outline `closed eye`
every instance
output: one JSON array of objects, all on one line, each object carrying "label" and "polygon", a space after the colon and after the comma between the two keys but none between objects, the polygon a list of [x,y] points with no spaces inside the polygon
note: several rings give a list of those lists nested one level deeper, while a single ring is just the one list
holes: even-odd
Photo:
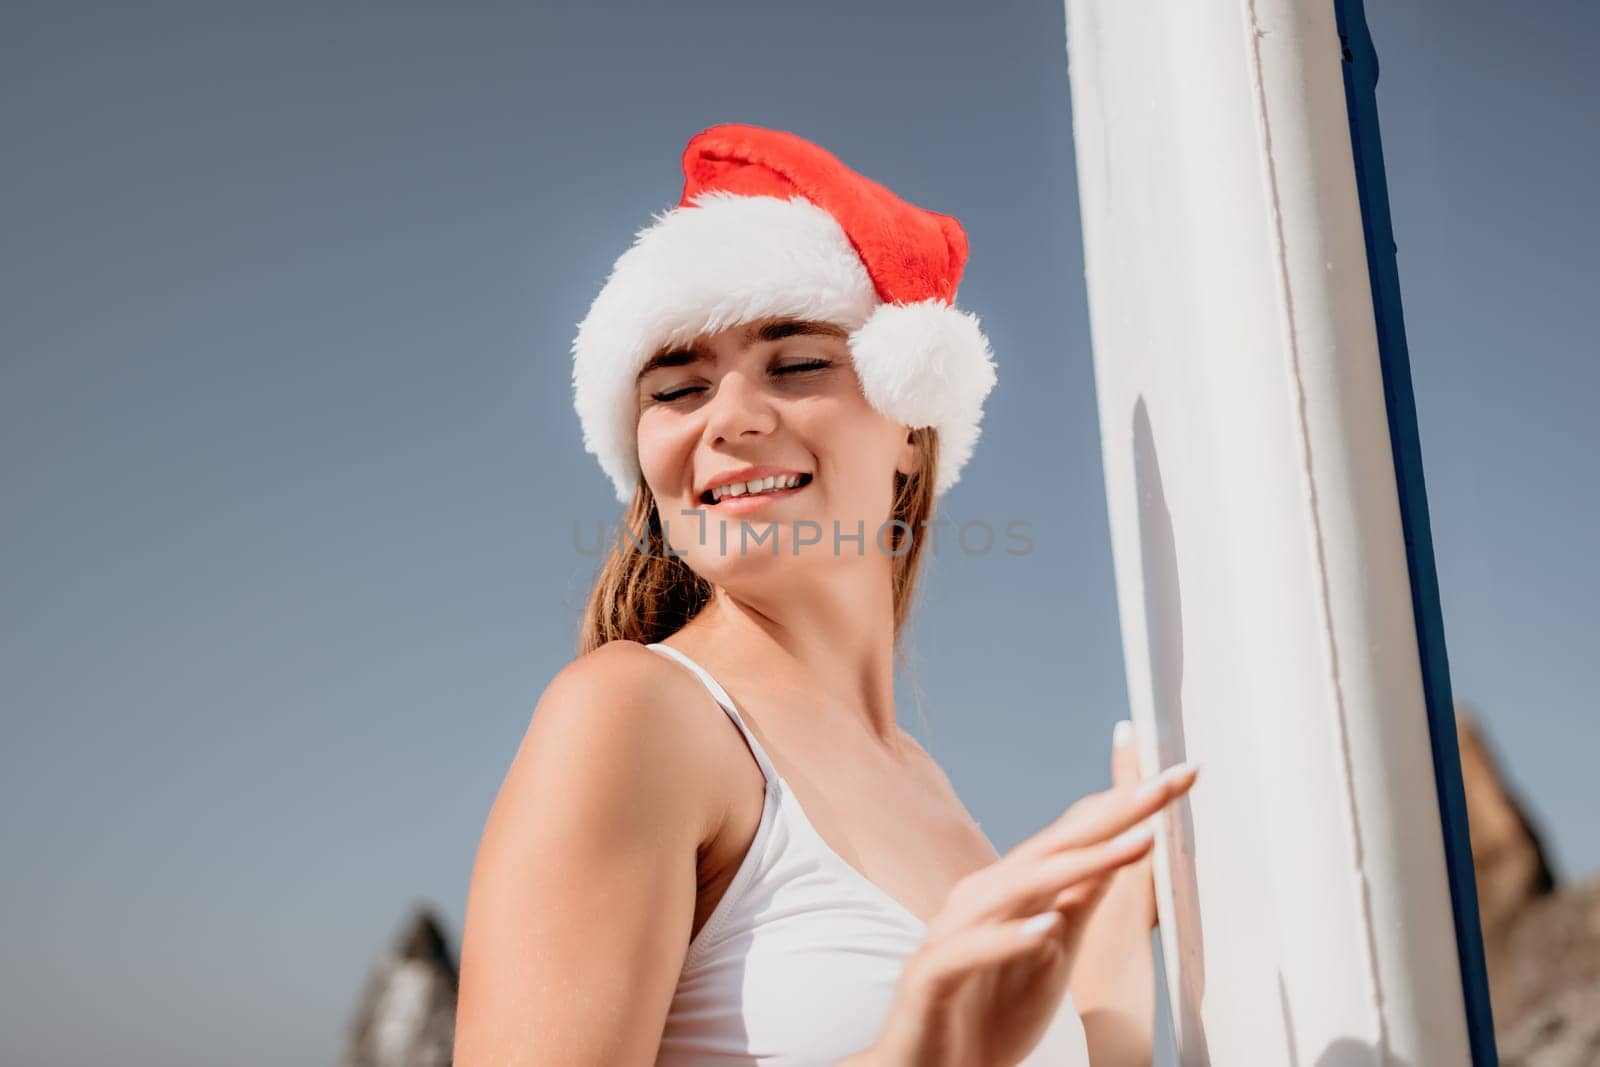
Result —
[{"label": "closed eye", "polygon": [[809,360],[802,362],[788,365],[774,369],[774,374],[784,374],[825,368],[832,365],[832,360]]},{"label": "closed eye", "polygon": [[[774,368],[772,372],[776,376],[824,369],[833,365],[833,361],[813,359]],[[686,387],[676,390],[651,394],[653,401],[667,403],[703,391],[703,387]]]}]

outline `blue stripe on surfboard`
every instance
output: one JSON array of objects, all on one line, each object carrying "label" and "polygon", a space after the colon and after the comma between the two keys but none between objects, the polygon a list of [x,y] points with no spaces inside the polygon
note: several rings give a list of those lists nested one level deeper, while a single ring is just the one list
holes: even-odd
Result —
[{"label": "blue stripe on surfboard", "polygon": [[1473,1067],[1498,1067],[1495,1042],[1438,585],[1422,465],[1415,404],[1401,304],[1395,244],[1386,183],[1375,94],[1379,66],[1364,15],[1363,0],[1333,0],[1343,54],[1342,69],[1392,449],[1407,556],[1430,739]]}]

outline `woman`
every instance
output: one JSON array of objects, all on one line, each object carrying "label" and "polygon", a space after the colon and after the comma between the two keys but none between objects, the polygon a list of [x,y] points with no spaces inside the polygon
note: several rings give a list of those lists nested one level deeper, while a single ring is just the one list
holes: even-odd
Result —
[{"label": "woman", "polygon": [[457,1028],[457,1067],[509,1064],[1062,1065],[1149,1063],[1152,1004],[1149,818],[1194,783],[1194,767],[1173,768],[1139,789],[1131,745],[1116,745],[1114,789],[1086,798],[1002,859],[980,831],[937,765],[896,722],[892,670],[935,504],[970,456],[995,369],[976,318],[951,306],[968,249],[958,221],[911,205],[802,138],[780,131],[728,124],[701,132],[684,150],[685,193],[618,261],[574,341],[574,395],[586,441],[627,506],[624,537],[604,565],[588,605],[578,656],[547,687],[488,819],[469,893]]}]

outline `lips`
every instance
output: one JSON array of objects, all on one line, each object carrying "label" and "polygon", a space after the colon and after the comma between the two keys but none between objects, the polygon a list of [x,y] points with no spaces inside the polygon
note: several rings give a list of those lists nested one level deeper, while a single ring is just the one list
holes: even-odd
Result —
[{"label": "lips", "polygon": [[755,493],[747,493],[736,496],[730,495],[723,496],[720,501],[713,503],[710,491],[702,495],[701,502],[702,506],[716,510],[738,513],[754,509],[769,501],[774,501],[788,497],[802,491],[812,483],[814,477],[809,474],[801,474],[796,485],[787,489],[776,489]]}]

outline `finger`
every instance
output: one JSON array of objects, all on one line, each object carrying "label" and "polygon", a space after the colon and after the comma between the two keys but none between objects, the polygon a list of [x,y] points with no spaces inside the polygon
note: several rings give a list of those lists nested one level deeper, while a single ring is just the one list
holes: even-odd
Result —
[{"label": "finger", "polygon": [[989,865],[963,878],[953,887],[936,922],[939,926],[962,927],[1036,913],[1049,905],[1063,889],[1080,881],[1107,875],[1147,855],[1153,842],[1153,828],[1147,822],[1112,840],[1081,849],[1072,849],[1028,859],[1014,858]]},{"label": "finger", "polygon": [[1074,804],[1053,823],[1018,845],[1006,858],[1032,859],[1068,848],[1078,848],[1104,840],[1124,831],[1157,811],[1192,787],[1197,777],[1198,763],[1186,762],[1170,767],[1133,789],[1114,789],[1088,795]]},{"label": "finger", "polygon": [[926,994],[935,1000],[957,990],[963,981],[977,971],[1003,963],[1015,961],[1048,949],[1055,933],[1064,920],[1059,911],[1047,910],[1035,915],[966,927],[936,941],[927,942],[915,952],[910,979]]},{"label": "finger", "polygon": [[1113,731],[1113,746],[1111,762],[1112,782],[1115,788],[1138,784],[1141,778],[1137,747],[1134,743],[1134,726],[1131,720],[1123,719],[1117,722]]},{"label": "finger", "polygon": [[1067,898],[1065,891],[1080,884],[1105,881],[1120,868],[1138,861],[1148,854],[1153,844],[1153,826],[1143,823],[1108,841],[1084,848],[1072,849],[1044,856],[1018,874],[1008,878],[998,895],[992,914],[1010,916],[1033,913]]},{"label": "finger", "polygon": [[[1112,861],[1087,871],[1079,878],[1057,890],[1049,905],[1060,909],[1092,907],[1116,885],[1123,872],[1143,865],[1153,846],[1153,829],[1146,823],[1114,840],[1129,842],[1120,847]],[[1063,855],[1083,854],[1084,850],[1074,850]],[[1095,848],[1111,848],[1107,845]]]},{"label": "finger", "polygon": [[1064,914],[1070,913],[1076,917],[1076,921],[1070,924],[1074,929],[1081,930],[1085,918],[1092,913],[1109,894],[1114,883],[1115,872],[1106,872],[1079,882],[1062,891],[1050,905]]}]

